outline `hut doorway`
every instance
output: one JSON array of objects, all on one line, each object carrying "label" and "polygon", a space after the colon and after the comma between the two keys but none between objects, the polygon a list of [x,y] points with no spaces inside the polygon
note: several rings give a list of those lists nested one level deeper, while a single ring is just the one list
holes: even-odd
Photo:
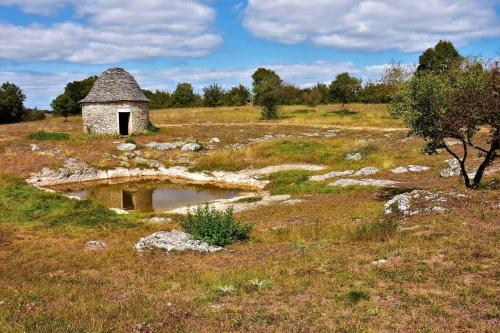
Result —
[{"label": "hut doorway", "polygon": [[120,112],[118,113],[119,119],[119,131],[120,135],[129,135],[129,128],[130,116],[130,112]]}]

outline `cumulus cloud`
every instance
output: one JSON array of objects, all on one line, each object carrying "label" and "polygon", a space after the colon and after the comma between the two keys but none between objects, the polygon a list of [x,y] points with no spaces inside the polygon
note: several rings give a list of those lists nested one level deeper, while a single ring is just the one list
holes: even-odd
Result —
[{"label": "cumulus cloud", "polygon": [[[178,83],[187,82],[191,83],[197,92],[202,92],[202,88],[213,83],[221,84],[225,88],[241,84],[251,87],[251,75],[258,68],[252,67],[244,68],[228,68],[224,69],[210,68],[172,68],[161,70],[130,70],[142,88],[153,90],[173,90]],[[380,77],[381,72],[386,65],[378,65],[359,68],[351,62],[337,63],[321,61],[311,63],[269,64],[261,66],[275,70],[285,81],[303,87],[311,86],[319,82],[328,83],[332,81],[336,75],[346,71],[365,80],[370,79],[375,80]],[[51,100],[63,91],[64,87],[68,82],[85,78],[91,75],[96,75],[100,73],[83,72],[72,72],[50,73],[22,71],[5,71],[0,73],[1,81],[10,81],[20,86],[27,96],[26,106],[35,107],[49,108]]]},{"label": "cumulus cloud", "polygon": [[[78,21],[71,21],[49,25],[32,24],[26,27],[7,23],[0,23],[0,58],[18,61],[31,60],[61,60],[78,63],[105,64],[128,60],[169,56],[183,56],[194,57],[206,55],[218,46],[222,40],[221,36],[211,30],[216,15],[212,8],[197,0],[171,0],[166,4],[160,1],[122,0],[83,0],[81,1],[72,1]],[[17,4],[24,10],[44,13],[42,6],[37,1],[21,0],[0,0],[0,4]],[[65,1],[41,0],[49,9],[51,3],[62,5]]]},{"label": "cumulus cloud", "polygon": [[320,46],[354,50],[372,50],[395,49],[406,52],[420,51],[434,44],[441,39],[450,40],[460,45],[476,39],[500,36],[500,22],[495,11],[495,0],[429,0],[413,1],[367,0],[358,1],[352,0],[249,0],[244,13],[243,25],[255,36],[288,44],[307,42]]}]

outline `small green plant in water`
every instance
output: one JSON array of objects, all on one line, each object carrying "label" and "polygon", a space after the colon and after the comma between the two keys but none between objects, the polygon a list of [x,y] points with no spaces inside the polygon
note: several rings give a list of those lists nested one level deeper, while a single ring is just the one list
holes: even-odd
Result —
[{"label": "small green plant in water", "polygon": [[234,210],[230,206],[224,213],[206,205],[196,207],[194,211],[189,211],[186,217],[181,220],[180,223],[184,230],[196,239],[204,241],[211,245],[223,246],[239,240],[247,239],[252,227],[250,224],[243,224],[236,220],[234,216]]},{"label": "small green plant in water", "polygon": [[43,141],[48,140],[59,141],[68,140],[70,136],[66,133],[58,132],[47,132],[42,130],[29,134],[27,139],[32,140]]}]

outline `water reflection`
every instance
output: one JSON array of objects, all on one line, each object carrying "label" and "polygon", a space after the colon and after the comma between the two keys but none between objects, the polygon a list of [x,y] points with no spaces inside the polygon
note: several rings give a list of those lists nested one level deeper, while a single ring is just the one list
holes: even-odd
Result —
[{"label": "water reflection", "polygon": [[147,181],[145,182],[132,182],[120,184],[112,184],[96,185],[82,189],[65,189],[68,194],[84,198],[88,197],[110,208],[117,208],[142,212],[160,211],[169,210],[185,206],[203,203],[218,199],[229,199],[241,195],[242,191],[233,189],[226,189],[213,186],[200,186],[179,184],[163,181]]}]

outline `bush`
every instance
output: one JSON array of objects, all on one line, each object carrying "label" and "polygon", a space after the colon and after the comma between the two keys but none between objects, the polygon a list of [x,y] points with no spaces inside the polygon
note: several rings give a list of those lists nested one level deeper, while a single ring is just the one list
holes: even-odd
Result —
[{"label": "bush", "polygon": [[42,130],[43,131],[39,131],[29,134],[27,139],[40,141],[49,140],[59,141],[68,140],[70,136],[66,133],[58,132],[46,132]]},{"label": "bush", "polygon": [[248,224],[242,224],[234,218],[234,212],[232,207],[229,207],[225,212],[221,212],[206,205],[197,207],[194,211],[194,213],[190,211],[187,216],[180,221],[181,225],[186,232],[190,234],[196,239],[204,241],[211,245],[223,246],[234,242],[238,240],[243,240],[248,238],[248,235],[252,228],[252,226]]},{"label": "bush", "polygon": [[126,137],[125,143],[129,144],[133,144],[136,145],[136,141],[129,137],[127,139]]},{"label": "bush", "polygon": [[368,300],[370,299],[370,295],[368,291],[362,289],[356,288],[351,290],[346,294],[347,298],[350,302],[355,304],[362,300]]},{"label": "bush", "polygon": [[152,123],[149,123],[148,127],[145,129],[149,132],[154,133],[159,132],[160,129]]},{"label": "bush", "polygon": [[25,109],[25,111],[22,117],[21,116],[22,121],[36,121],[45,119],[45,112],[41,110],[33,109]]}]

